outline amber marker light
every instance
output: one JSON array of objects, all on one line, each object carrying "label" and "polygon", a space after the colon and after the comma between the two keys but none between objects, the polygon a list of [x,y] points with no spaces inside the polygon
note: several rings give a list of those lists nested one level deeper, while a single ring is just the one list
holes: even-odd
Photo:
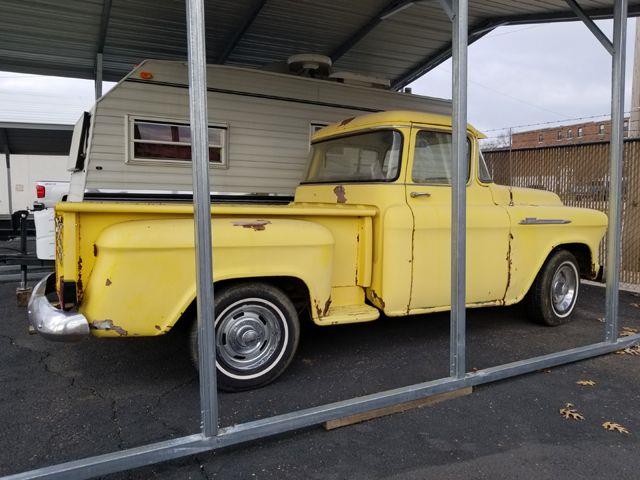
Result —
[{"label": "amber marker light", "polygon": [[141,71],[140,73],[140,77],[145,80],[150,80],[153,78],[153,74],[151,72],[145,71]]}]

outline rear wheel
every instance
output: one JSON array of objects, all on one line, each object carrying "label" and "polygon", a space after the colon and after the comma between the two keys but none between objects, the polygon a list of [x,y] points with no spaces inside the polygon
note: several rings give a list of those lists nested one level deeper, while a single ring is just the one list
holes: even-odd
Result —
[{"label": "rear wheel", "polygon": [[[266,283],[253,282],[232,285],[216,291],[215,300],[215,316],[217,384],[222,391],[239,391],[260,387],[269,383],[282,374],[294,356],[298,344],[300,327],[297,313],[291,301],[280,289]],[[191,355],[194,363],[198,367],[198,341],[197,322],[193,322],[190,334]]]},{"label": "rear wheel", "polygon": [[575,256],[566,250],[558,250],[548,258],[535,280],[527,296],[527,312],[532,319],[548,326],[557,326],[570,321],[577,301],[580,283],[579,267]]}]

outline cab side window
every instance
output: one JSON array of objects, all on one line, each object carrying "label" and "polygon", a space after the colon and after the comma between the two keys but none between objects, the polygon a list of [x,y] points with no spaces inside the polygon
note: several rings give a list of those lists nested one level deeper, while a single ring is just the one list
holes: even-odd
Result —
[{"label": "cab side window", "polygon": [[[451,185],[452,166],[451,162],[452,146],[452,135],[448,133],[422,130],[417,133],[414,152],[414,156],[412,172],[412,179],[414,183],[438,185]],[[469,177],[469,142],[467,139],[467,180]]]}]

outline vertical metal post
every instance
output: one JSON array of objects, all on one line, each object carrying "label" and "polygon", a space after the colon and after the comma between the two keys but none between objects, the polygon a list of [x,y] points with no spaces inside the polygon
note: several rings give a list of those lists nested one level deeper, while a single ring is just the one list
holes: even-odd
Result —
[{"label": "vertical metal post", "polygon": [[614,13],[612,76],[611,130],[610,149],[609,202],[608,214],[609,218],[609,226],[607,236],[606,276],[606,298],[605,302],[606,314],[605,338],[607,342],[616,342],[619,332],[618,317],[621,227],[622,203],[622,179],[624,140],[623,132],[624,110],[625,64],[627,16],[628,0],[615,0]]},{"label": "vertical metal post", "polygon": [[468,0],[453,0],[453,24],[452,59],[453,64],[452,93],[453,104],[452,121],[452,200],[451,223],[451,291],[450,348],[450,373],[452,377],[461,378],[466,374],[466,360],[465,355],[466,341],[466,193],[468,152],[467,145],[467,58],[468,36]]},{"label": "vertical metal post", "polygon": [[12,184],[11,175],[10,156],[10,152],[8,146],[5,146],[6,176],[7,174],[7,192],[8,212],[10,216],[13,212],[12,203]]},{"label": "vertical metal post", "polygon": [[96,100],[102,96],[103,78],[103,53],[97,53],[96,56],[95,82],[95,96]]},{"label": "vertical metal post", "polygon": [[209,173],[207,87],[207,76],[204,13],[204,0],[186,0],[186,9],[188,52],[189,94],[191,139],[193,175],[193,193],[196,260],[198,341],[200,392],[202,431],[208,437],[218,435],[218,413],[216,379],[213,274],[211,223],[211,205],[209,179]]},{"label": "vertical metal post", "polygon": [[[27,256],[27,233],[28,211],[24,210],[25,211],[21,211],[20,218],[20,250],[23,256]],[[28,277],[27,270],[27,265],[23,263],[20,265],[21,273],[21,281],[19,289],[23,290],[27,288]]]}]

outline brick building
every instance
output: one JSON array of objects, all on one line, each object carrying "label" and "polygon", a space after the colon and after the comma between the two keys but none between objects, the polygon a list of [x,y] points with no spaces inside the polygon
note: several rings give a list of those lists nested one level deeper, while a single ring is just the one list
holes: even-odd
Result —
[{"label": "brick building", "polygon": [[[558,146],[571,144],[592,143],[610,140],[611,124],[610,120],[601,120],[603,121],[579,123],[514,133],[511,140],[513,149],[519,149]],[[628,129],[628,118],[625,118],[624,127],[625,136],[627,135]]]}]

